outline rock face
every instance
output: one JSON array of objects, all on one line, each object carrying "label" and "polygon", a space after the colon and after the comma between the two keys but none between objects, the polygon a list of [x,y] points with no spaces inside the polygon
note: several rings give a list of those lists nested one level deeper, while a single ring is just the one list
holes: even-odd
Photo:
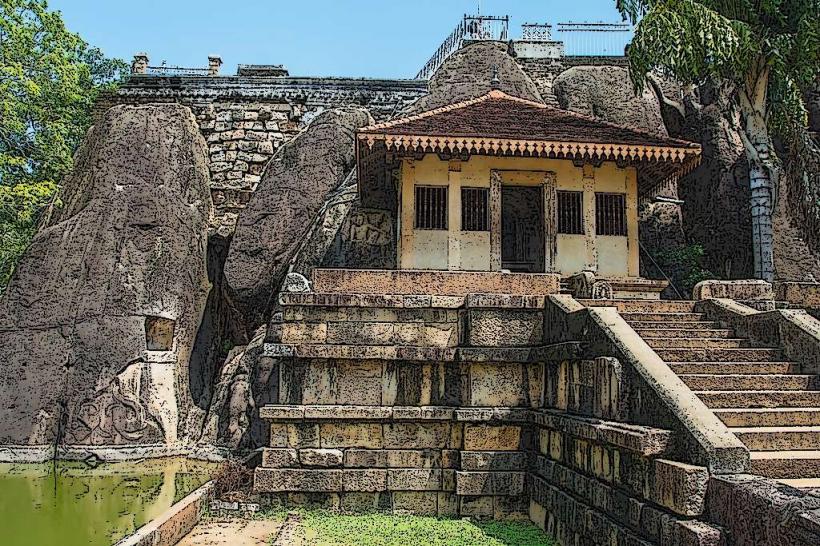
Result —
[{"label": "rock face", "polygon": [[463,48],[449,57],[429,80],[429,95],[422,97],[408,107],[404,112],[408,114],[425,111],[482,95],[492,89],[491,80],[497,67],[500,90],[514,96],[541,102],[542,98],[536,85],[509,54],[507,44],[502,42],[477,42]]},{"label": "rock face", "polygon": [[235,449],[250,449],[266,445],[270,433],[258,418],[258,409],[265,404],[276,403],[276,390],[278,386],[278,363],[272,358],[262,356],[266,328],[262,327],[256,332],[248,345],[236,347],[231,350],[217,379],[210,407],[198,442],[205,445],[213,445]]},{"label": "rock face", "polygon": [[319,213],[329,193],[341,184],[355,163],[354,149],[355,129],[373,122],[366,110],[359,108],[345,108],[326,111],[315,118],[306,130],[280,149],[267,166],[256,191],[238,219],[236,230],[224,268],[224,274],[232,299],[248,321],[249,329],[254,329],[263,323],[269,310],[272,299],[287,270],[289,262],[296,252],[314,217]]},{"label": "rock face", "polygon": [[122,444],[177,443],[190,407],[188,361],[209,288],[206,267],[207,225],[212,212],[205,144],[190,110],[177,104],[112,108],[90,132],[77,156],[75,171],[64,183],[63,205],[46,228],[40,231],[23,257],[0,305],[0,444],[52,444],[57,433],[60,443],[103,445]]},{"label": "rock face", "polygon": [[553,91],[561,108],[589,115],[618,124],[666,136],[667,130],[662,117],[658,100],[652,90],[647,88],[639,95],[635,95],[627,68],[612,66],[580,66],[570,68],[557,76],[553,82]]},{"label": "rock face", "polygon": [[717,89],[703,87],[696,95],[689,95],[680,102],[680,111],[670,108],[663,110],[668,117],[667,127],[680,127],[671,136],[698,142],[702,147],[702,162],[694,171],[681,179],[678,184],[679,197],[684,201],[683,210],[684,231],[688,241],[702,245],[704,249],[703,266],[719,278],[738,279],[754,277],[751,249],[751,216],[749,210],[750,194],[747,163],[738,129],[740,122],[736,109],[732,107],[730,90],[725,88]]}]

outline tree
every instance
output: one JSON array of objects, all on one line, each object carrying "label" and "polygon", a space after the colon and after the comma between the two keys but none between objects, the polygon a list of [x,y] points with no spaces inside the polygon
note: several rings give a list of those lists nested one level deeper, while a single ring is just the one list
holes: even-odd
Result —
[{"label": "tree", "polygon": [[92,107],[100,90],[113,86],[127,67],[124,61],[106,58],[99,49],[91,47],[78,36],[66,29],[59,12],[49,11],[45,0],[0,0],[0,293],[7,283],[17,261],[36,229],[38,218],[45,207],[52,203],[60,180],[71,169],[73,153],[91,123]]},{"label": "tree", "polygon": [[623,16],[637,25],[628,53],[633,82],[638,90],[642,88],[650,72],[655,71],[692,85],[698,85],[709,80],[724,80],[733,83],[742,120],[741,133],[750,170],[752,232],[755,275],[770,282],[774,278],[772,217],[776,193],[777,157],[773,152],[772,139],[775,135],[785,139],[802,138],[806,135],[807,117],[804,94],[816,81],[820,72],[820,0],[616,0],[617,7]]}]

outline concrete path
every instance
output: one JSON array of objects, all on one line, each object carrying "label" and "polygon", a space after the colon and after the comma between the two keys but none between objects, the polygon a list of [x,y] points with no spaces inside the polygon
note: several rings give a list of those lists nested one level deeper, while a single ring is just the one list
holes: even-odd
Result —
[{"label": "concrete path", "polygon": [[269,546],[272,537],[278,533],[283,522],[278,520],[213,519],[202,521],[186,536],[176,546]]}]

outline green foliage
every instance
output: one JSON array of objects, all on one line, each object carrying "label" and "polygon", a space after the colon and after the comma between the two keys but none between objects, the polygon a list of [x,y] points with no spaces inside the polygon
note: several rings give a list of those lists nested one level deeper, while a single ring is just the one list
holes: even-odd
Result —
[{"label": "green foliage", "polygon": [[303,523],[308,543],[317,545],[352,546],[402,546],[408,544],[422,544],[436,546],[554,546],[554,542],[530,522],[503,522],[495,521],[474,523],[466,520],[415,516],[394,516],[382,514],[348,515],[338,515],[320,511],[308,511],[303,514]]},{"label": "green foliage", "polygon": [[711,271],[703,267],[704,249],[701,245],[696,244],[688,246],[658,252],[656,259],[662,269],[669,271],[678,271],[676,286],[683,294],[690,294],[695,285],[702,281],[717,278]]},{"label": "green foliage", "polygon": [[723,79],[735,82],[740,92],[752,97],[755,84],[761,76],[768,80],[765,117],[772,131],[784,136],[808,124],[803,92],[815,82],[820,69],[820,0],[616,0],[617,7],[625,18],[637,23],[635,36],[628,53],[634,83],[639,90],[650,72],[657,71],[686,83],[699,84],[711,79]]},{"label": "green foliage", "polygon": [[90,125],[93,105],[100,90],[114,86],[127,67],[125,61],[106,58],[99,49],[91,47],[78,36],[66,29],[59,12],[49,11],[45,0],[0,0],[0,291],[6,285],[16,262],[36,229],[37,221],[44,208],[52,203],[60,180],[72,168],[72,154]]}]

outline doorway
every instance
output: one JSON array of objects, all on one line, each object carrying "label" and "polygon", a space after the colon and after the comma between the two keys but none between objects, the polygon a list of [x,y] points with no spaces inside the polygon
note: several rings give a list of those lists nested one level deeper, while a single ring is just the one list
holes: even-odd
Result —
[{"label": "doorway", "polygon": [[545,271],[545,233],[542,188],[538,186],[502,186],[501,191],[501,261],[502,268],[515,272],[539,273]]}]

